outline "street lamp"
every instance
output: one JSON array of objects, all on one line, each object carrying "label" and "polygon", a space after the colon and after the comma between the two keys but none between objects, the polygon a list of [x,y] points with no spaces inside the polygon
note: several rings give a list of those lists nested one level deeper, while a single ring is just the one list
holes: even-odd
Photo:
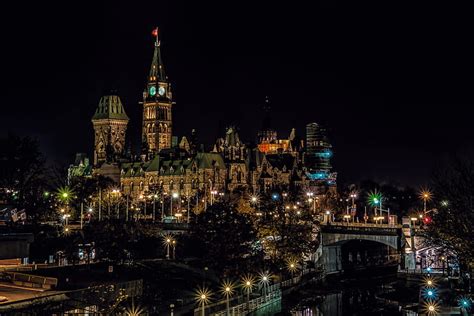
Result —
[{"label": "street lamp", "polygon": [[173,235],[169,234],[163,236],[163,244],[166,250],[166,258],[169,259],[170,257],[170,246],[174,240]]},{"label": "street lamp", "polygon": [[177,199],[179,196],[180,195],[176,192],[174,192],[171,194],[170,203],[170,215],[173,216],[174,216],[173,211],[173,199]]},{"label": "street lamp", "polygon": [[291,282],[293,285],[294,281],[294,273],[297,269],[297,267],[298,261],[292,258],[288,260],[287,261],[287,268],[288,270],[291,274]]},{"label": "street lamp", "polygon": [[228,281],[224,281],[222,284],[221,291],[226,300],[226,312],[227,316],[230,316],[230,298],[234,293],[234,285],[232,282]]},{"label": "street lamp", "polygon": [[424,213],[426,213],[427,209],[427,202],[432,200],[432,194],[431,190],[424,188],[419,191],[419,196],[423,201],[424,209]]},{"label": "street lamp", "polygon": [[210,302],[211,292],[205,287],[201,288],[199,288],[196,292],[196,293],[195,297],[197,302],[201,305],[201,316],[205,316],[205,305]]},{"label": "street lamp", "polygon": [[270,277],[272,277],[267,273],[269,272],[260,272],[259,274],[260,280],[259,278],[259,283],[263,285],[264,294],[264,298],[266,301],[267,289],[268,285],[270,281]]},{"label": "street lamp", "polygon": [[212,206],[215,198],[214,196],[219,193],[218,192],[217,190],[212,190],[210,191],[211,195],[211,204]]},{"label": "street lamp", "polygon": [[156,216],[156,200],[158,197],[158,196],[156,193],[152,195],[153,200],[152,221],[155,222]]},{"label": "street lamp", "polygon": [[250,196],[250,200],[251,204],[255,206],[255,204],[257,208],[257,212],[259,211],[259,207],[260,197],[258,194],[254,194]]},{"label": "street lamp", "polygon": [[308,197],[308,202],[313,204],[313,213],[317,212],[316,211],[316,198],[313,198],[314,194],[313,192],[307,192],[306,194]]},{"label": "street lamp", "polygon": [[176,245],[176,241],[174,238],[171,242],[173,249],[173,260],[175,260],[175,253]]},{"label": "street lamp", "polygon": [[[250,294],[252,290],[254,283],[254,277],[250,275],[247,275],[242,278],[242,287],[246,290],[247,298],[247,305],[249,304],[250,298]],[[247,308],[248,310],[248,305]]]}]

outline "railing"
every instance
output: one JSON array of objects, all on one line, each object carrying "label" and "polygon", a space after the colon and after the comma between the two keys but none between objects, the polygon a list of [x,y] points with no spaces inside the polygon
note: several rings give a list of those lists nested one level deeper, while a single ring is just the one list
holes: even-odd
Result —
[{"label": "railing", "polygon": [[[247,303],[243,303],[229,308],[229,314],[234,316],[245,315],[251,312],[259,309],[269,304],[271,304],[281,299],[281,290],[275,290],[264,296],[259,297],[251,300]],[[218,316],[227,316],[227,310],[223,310],[213,314],[213,315]],[[201,313],[203,311],[199,309]],[[196,311],[195,314],[196,316]]]},{"label": "railing", "polygon": [[361,227],[380,228],[402,228],[402,225],[398,224],[383,224],[367,223],[347,222],[324,222],[320,224],[322,225],[320,226],[334,226],[355,227]]},{"label": "railing", "polygon": [[10,277],[13,284],[25,287],[34,288],[51,289],[57,286],[58,282],[57,278],[46,277],[33,275],[14,272],[6,272]]},{"label": "railing", "polygon": [[[282,289],[290,287],[299,283],[303,276],[315,270],[307,269],[303,269],[299,274],[299,275],[287,280],[267,286],[264,288],[263,284],[259,284],[258,291],[262,291],[263,290],[266,295],[258,297],[249,301],[250,302],[240,303],[244,296],[235,297],[230,302],[231,306],[233,302],[237,302],[239,304],[229,307],[229,314],[233,316],[246,315],[269,304],[276,302],[281,298]],[[215,310],[220,306],[226,306],[226,301],[223,300],[209,305],[205,306],[205,314],[210,315],[226,316],[227,312],[227,308]],[[202,307],[199,307],[194,310],[194,315],[198,316],[202,315]]]}]

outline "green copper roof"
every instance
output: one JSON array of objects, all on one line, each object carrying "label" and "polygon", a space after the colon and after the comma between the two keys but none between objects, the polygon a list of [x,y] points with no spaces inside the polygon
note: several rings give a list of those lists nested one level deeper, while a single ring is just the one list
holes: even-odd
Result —
[{"label": "green copper roof", "polygon": [[98,106],[92,120],[108,119],[129,120],[128,116],[126,114],[123,106],[119,96],[115,95],[106,95],[101,98]]}]

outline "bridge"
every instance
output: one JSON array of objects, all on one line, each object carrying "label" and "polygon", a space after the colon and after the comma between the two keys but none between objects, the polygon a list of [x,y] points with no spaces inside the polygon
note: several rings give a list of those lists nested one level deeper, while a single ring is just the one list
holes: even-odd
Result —
[{"label": "bridge", "polygon": [[320,238],[320,246],[316,254],[316,260],[323,268],[326,274],[342,272],[346,267],[363,266],[365,267],[380,261],[390,262],[396,259],[399,260],[400,251],[404,244],[401,225],[387,224],[372,224],[340,222],[326,222],[321,225]]}]

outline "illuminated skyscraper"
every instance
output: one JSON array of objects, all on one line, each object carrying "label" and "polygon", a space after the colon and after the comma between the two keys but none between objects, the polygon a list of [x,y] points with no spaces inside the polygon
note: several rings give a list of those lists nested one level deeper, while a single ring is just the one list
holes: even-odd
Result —
[{"label": "illuminated skyscraper", "polygon": [[305,164],[308,177],[313,180],[324,180],[329,178],[330,176],[331,167],[332,147],[327,138],[326,131],[323,127],[316,123],[309,123],[306,127],[306,141]]}]

